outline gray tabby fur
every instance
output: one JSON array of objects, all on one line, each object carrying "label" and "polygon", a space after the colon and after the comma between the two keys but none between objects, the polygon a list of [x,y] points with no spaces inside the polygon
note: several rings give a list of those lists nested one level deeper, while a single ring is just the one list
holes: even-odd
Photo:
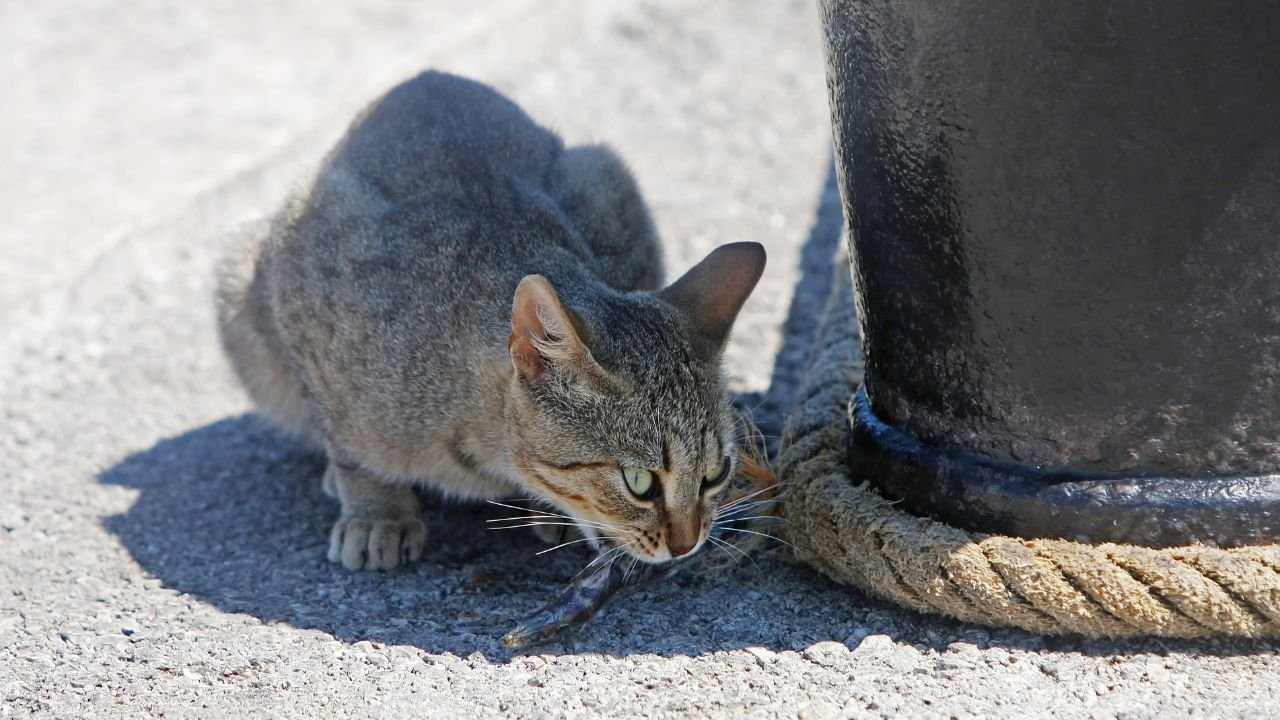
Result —
[{"label": "gray tabby fur", "polygon": [[[329,558],[352,568],[387,568],[421,557],[427,538],[413,484],[432,486],[455,498],[486,499],[532,494],[567,515],[597,545],[619,547],[646,562],[662,562],[701,545],[725,484],[703,490],[703,479],[736,455],[737,432],[724,385],[719,357],[733,319],[764,268],[763,249],[747,242],[720,248],[673,286],[662,291],[661,252],[653,224],[633,179],[619,158],[605,146],[566,147],[512,103],[481,83],[428,71],[393,89],[359,115],[306,191],[232,249],[221,268],[217,298],[222,346],[251,397],[268,418],[329,454],[324,487],[341,501],[342,511],[331,536]],[[619,467],[650,468],[662,493],[646,501],[629,492]]]}]

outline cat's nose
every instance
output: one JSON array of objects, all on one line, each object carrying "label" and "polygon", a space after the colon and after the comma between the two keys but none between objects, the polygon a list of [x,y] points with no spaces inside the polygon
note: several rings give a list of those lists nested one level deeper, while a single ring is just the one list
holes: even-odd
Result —
[{"label": "cat's nose", "polygon": [[700,532],[700,519],[695,513],[692,517],[680,518],[674,518],[669,522],[667,530],[667,545],[673,558],[681,557],[690,553],[698,543]]},{"label": "cat's nose", "polygon": [[672,540],[668,542],[669,550],[673,558],[680,557],[685,555],[692,551],[697,542],[691,542],[684,540],[678,541]]}]

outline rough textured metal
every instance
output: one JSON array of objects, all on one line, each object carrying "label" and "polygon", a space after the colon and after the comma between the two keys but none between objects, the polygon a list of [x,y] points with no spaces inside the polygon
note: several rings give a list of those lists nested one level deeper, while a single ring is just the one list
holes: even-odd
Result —
[{"label": "rough textured metal", "polygon": [[822,4],[837,151],[867,363],[867,391],[877,417],[927,443],[1052,470],[1192,477],[1280,472],[1280,97],[1280,3],[1117,3],[1096,1],[1051,5],[1002,0],[975,4],[916,0],[826,0]]}]

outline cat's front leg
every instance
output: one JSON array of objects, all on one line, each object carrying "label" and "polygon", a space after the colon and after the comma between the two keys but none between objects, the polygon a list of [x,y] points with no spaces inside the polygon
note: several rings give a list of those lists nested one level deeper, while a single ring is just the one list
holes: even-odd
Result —
[{"label": "cat's front leg", "polygon": [[427,534],[421,515],[420,501],[410,486],[389,483],[355,464],[341,463],[331,457],[324,479],[324,490],[342,503],[341,515],[331,531],[328,558],[331,562],[341,562],[346,568],[355,570],[392,569],[402,562],[407,563],[420,559],[425,549]]}]

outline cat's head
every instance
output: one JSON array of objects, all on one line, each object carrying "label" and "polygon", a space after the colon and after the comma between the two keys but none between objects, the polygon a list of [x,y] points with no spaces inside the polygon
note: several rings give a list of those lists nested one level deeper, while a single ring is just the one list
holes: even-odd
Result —
[{"label": "cat's head", "polygon": [[735,469],[739,434],[723,378],[721,354],[736,316],[764,270],[765,252],[758,243],[736,243],[718,248],[668,288],[655,292],[622,293],[599,288],[558,291],[542,275],[526,276],[515,293],[509,349],[514,371],[508,409],[508,443],[513,463],[525,487],[574,518],[584,533],[647,562],[659,563],[693,552],[703,544]]}]

